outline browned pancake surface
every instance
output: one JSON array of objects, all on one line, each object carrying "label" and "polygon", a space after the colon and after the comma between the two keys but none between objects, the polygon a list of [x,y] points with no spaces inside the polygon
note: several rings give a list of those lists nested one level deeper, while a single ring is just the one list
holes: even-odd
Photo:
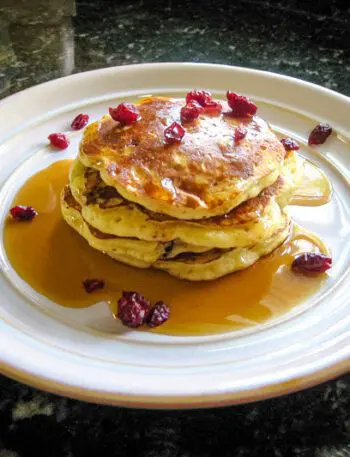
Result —
[{"label": "browned pancake surface", "polygon": [[[194,221],[198,224],[209,226],[221,226],[226,227],[239,225],[257,221],[272,198],[276,196],[283,185],[283,178],[281,175],[273,184],[262,191],[258,196],[248,200],[238,206],[225,215],[211,217]],[[131,208],[135,206],[141,211],[148,215],[150,219],[158,221],[166,221],[175,220],[175,218],[148,210],[137,204],[127,201],[119,194],[115,188],[106,185],[102,180],[98,171],[91,168],[85,168],[85,190],[84,197],[87,205],[92,204],[96,204],[102,209],[124,206]]]},{"label": "browned pancake surface", "polygon": [[[164,141],[164,129],[173,122],[180,120],[180,112],[183,102],[178,100],[150,98],[138,106],[140,118],[134,125],[123,128],[107,116],[87,127],[80,148],[80,157],[85,164],[101,171],[103,179],[125,197],[142,205],[149,209],[186,219],[207,217],[212,215],[223,214],[246,199],[243,194],[250,188],[259,186],[259,182],[281,168],[285,154],[284,149],[265,121],[256,116],[248,119],[235,119],[225,113],[218,116],[201,115],[197,121],[185,125],[186,132],[180,144],[166,145]],[[247,135],[238,146],[234,144],[234,131],[238,124],[247,128]],[[262,186],[255,194],[271,183]],[[229,111],[227,105],[223,111]],[[240,193],[243,197],[240,201]]]}]

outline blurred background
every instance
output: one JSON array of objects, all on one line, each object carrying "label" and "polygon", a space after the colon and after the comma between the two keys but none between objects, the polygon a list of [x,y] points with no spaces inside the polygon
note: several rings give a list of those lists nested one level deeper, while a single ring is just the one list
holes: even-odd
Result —
[{"label": "blurred background", "polygon": [[177,0],[93,0],[0,0],[0,97],[41,82],[75,72],[116,65],[146,62],[177,61],[209,62],[229,64],[263,69],[303,78],[350,95],[350,2],[331,0],[281,0],[273,2],[261,0]]}]

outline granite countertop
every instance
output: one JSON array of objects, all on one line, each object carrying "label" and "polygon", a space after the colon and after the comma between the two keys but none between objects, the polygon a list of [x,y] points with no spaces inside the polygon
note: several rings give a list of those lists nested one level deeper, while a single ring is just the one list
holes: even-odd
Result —
[{"label": "granite countertop", "polygon": [[[225,0],[180,1],[140,0],[97,0],[93,2],[66,0],[2,0],[0,4],[0,98],[35,84],[61,76],[95,68],[140,62],[184,61],[224,63],[274,71],[312,81],[350,96],[350,11],[347,2],[333,1],[281,0],[274,2],[254,0],[229,1]],[[350,374],[300,393],[249,405],[193,411],[156,411],[134,410],[92,405],[47,394],[2,377],[0,381],[0,457],[55,456],[107,456],[147,457],[312,456],[350,456]]]}]

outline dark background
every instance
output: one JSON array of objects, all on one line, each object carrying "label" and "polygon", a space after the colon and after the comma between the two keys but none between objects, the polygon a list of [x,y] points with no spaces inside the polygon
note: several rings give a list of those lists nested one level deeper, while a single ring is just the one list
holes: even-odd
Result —
[{"label": "dark background", "polygon": [[[282,1],[272,2],[256,0],[227,1],[219,0],[196,1],[104,1],[38,0],[0,0],[0,98],[38,83],[75,72],[115,65],[144,62],[183,61],[224,63],[274,71],[309,80],[350,96],[350,1]],[[0,376],[0,457],[56,456],[83,457],[163,457],[296,456],[335,457],[350,456],[350,374],[303,392],[250,405],[198,411],[142,411],[91,405],[42,393]]]},{"label": "dark background", "polygon": [[314,82],[346,94],[350,94],[350,1],[305,1],[290,0],[271,2],[260,0],[246,0],[226,1],[222,0],[172,1],[147,0],[142,1],[110,0],[85,1],[78,0],[75,6],[72,0],[0,0],[0,97],[38,83],[75,72],[116,65],[145,62],[184,61],[221,63],[263,69],[298,77]]}]

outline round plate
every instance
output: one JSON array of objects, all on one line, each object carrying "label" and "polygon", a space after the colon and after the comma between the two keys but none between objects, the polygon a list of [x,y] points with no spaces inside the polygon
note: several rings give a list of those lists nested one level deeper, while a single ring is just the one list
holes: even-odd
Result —
[{"label": "round plate", "polygon": [[[3,184],[0,196],[2,202],[0,214],[2,226],[13,197],[21,184],[31,175],[54,161],[75,156],[81,132],[69,132],[72,145],[64,152],[52,153],[46,148],[47,135],[53,131],[66,131],[70,121],[78,112],[88,112],[95,121],[117,100],[133,99],[144,94],[169,94],[183,96],[190,88],[203,87],[223,98],[227,88],[250,96],[259,103],[259,112],[279,133],[297,138],[302,145],[301,152],[326,171],[334,186],[334,196],[329,204],[312,209],[293,206],[292,215],[300,223],[320,235],[332,250],[334,265],[325,286],[311,299],[280,319],[246,330],[204,337],[174,337],[142,332],[123,332],[110,317],[107,306],[101,303],[89,309],[77,310],[63,308],[37,293],[19,278],[9,263],[1,241],[0,251],[2,274],[0,278],[0,365],[3,373],[39,388],[90,401],[132,406],[173,408],[210,406],[252,401],[300,389],[333,377],[349,369],[350,339],[350,289],[348,285],[350,249],[350,188],[349,184],[350,150],[347,128],[350,117],[350,103],[348,98],[324,88],[284,76],[248,69],[214,65],[175,63],[139,65],[104,69],[62,78],[30,89],[3,100],[0,104],[0,179]],[[308,131],[321,120],[330,123],[336,132],[322,147],[311,149],[306,146]]]}]

